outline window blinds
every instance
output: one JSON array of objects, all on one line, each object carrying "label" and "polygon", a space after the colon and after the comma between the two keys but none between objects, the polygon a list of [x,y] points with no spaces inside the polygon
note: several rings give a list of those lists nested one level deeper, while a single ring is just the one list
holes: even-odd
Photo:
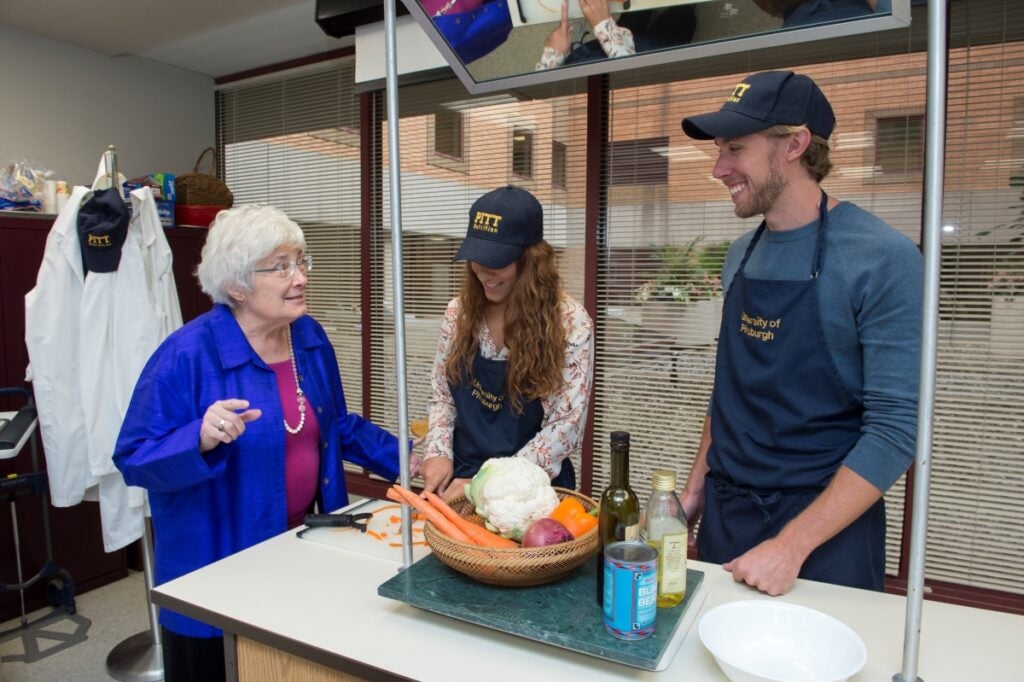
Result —
[{"label": "window blinds", "polygon": [[[478,195],[510,181],[534,192],[545,206],[545,234],[559,252],[563,282],[577,301],[596,291],[596,375],[593,411],[593,491],[606,486],[608,432],[622,428],[632,432],[632,486],[645,496],[652,468],[673,467],[683,481],[695,453],[712,383],[719,309],[715,270],[723,246],[757,223],[736,219],[722,185],[711,177],[715,148],[682,135],[680,118],[718,108],[723,93],[748,72],[772,68],[800,70],[813,76],[835,105],[838,123],[832,142],[833,171],[824,184],[827,191],[871,211],[920,243],[923,170],[921,124],[925,111],[925,8],[917,7],[909,29],[618,73],[608,78],[607,137],[587,129],[587,85],[579,80],[542,89],[471,97],[453,80],[403,87],[400,96],[406,332],[411,419],[425,415],[439,324],[446,304],[457,292],[464,266],[450,261],[466,229],[468,207]],[[938,367],[926,578],[932,583],[996,591],[996,603],[1019,603],[1024,589],[1024,475],[1022,471],[1024,288],[1024,32],[1015,0],[957,0],[951,6],[947,139]],[[339,356],[350,409],[361,411],[362,343],[368,334],[371,416],[384,427],[397,431],[386,134],[382,96],[373,100],[369,149],[360,149],[359,101],[352,92],[352,61],[342,60],[234,84],[218,91],[218,133],[226,180],[240,203],[262,201],[278,204],[303,224],[316,264],[310,285],[310,311],[327,327]],[[888,491],[887,571],[898,578],[902,562],[905,480]],[[605,163],[591,196],[587,196],[587,144],[602,145]],[[588,237],[600,251],[594,280],[584,280],[584,250]],[[369,281],[370,328],[360,327],[360,284]],[[364,157],[370,197],[361,197],[360,152]],[[587,201],[601,218],[585,229]],[[372,226],[365,244],[358,235],[361,218]],[[360,270],[360,248],[369,253],[367,273]],[[370,208],[360,216],[360,199]]]},{"label": "window blinds", "polygon": [[[470,205],[481,195],[506,183],[521,187],[536,195],[544,207],[544,236],[558,253],[560,273],[567,293],[583,303],[583,216],[586,130],[585,95],[560,85],[559,94],[541,93],[469,97],[446,82],[403,88],[401,92],[400,132],[404,293],[407,369],[410,419],[427,417],[431,374],[437,353],[440,328],[448,301],[457,296],[467,266],[451,261],[467,230]],[[381,258],[375,262],[372,280],[380,285],[381,297],[374,297],[372,380],[373,417],[378,424],[397,430],[394,351],[390,197],[386,180],[382,208],[376,227]],[[382,111],[377,124],[384,142],[380,157],[382,179],[389,175],[385,122]],[[452,141],[450,131],[461,131],[461,140]],[[580,470],[579,453],[575,454],[575,467]]]},{"label": "window blinds", "polygon": [[359,99],[354,93],[354,56],[297,70],[241,82],[217,90],[219,148],[224,160],[224,179],[235,196],[235,204],[269,203],[283,210],[304,229],[308,252],[314,259],[307,292],[308,311],[324,326],[338,357],[348,408],[361,413],[362,366],[359,307],[360,301],[359,239],[360,213],[360,166]]}]

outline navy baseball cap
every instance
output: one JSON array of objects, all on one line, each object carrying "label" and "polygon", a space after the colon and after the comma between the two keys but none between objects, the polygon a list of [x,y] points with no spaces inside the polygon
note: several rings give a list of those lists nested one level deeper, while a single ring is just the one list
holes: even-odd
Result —
[{"label": "navy baseball cap", "polygon": [[786,71],[771,71],[752,74],[735,86],[718,112],[684,118],[681,126],[687,135],[696,139],[735,138],[758,132],[776,125],[806,125],[812,133],[828,140],[835,126],[835,115],[828,100],[812,79],[804,75]]},{"label": "navy baseball cap", "polygon": [[77,229],[85,267],[88,272],[99,273],[114,272],[118,270],[123,245],[126,240],[130,218],[130,210],[116,187],[96,191],[80,207],[77,217]]},{"label": "navy baseball cap", "polygon": [[543,240],[543,210],[541,204],[530,192],[514,186],[506,186],[487,193],[477,199],[471,207],[466,237],[454,257],[454,261],[469,260],[494,269],[504,268],[521,257],[526,248]]}]

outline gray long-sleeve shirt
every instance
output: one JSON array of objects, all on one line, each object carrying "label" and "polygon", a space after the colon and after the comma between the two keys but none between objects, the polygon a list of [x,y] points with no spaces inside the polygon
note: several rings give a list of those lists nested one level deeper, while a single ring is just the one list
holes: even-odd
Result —
[{"label": "gray long-sleeve shirt", "polygon": [[[923,282],[923,265],[920,251],[912,241],[875,216],[849,202],[842,202],[829,212],[823,264],[818,288],[825,338],[844,384],[864,405],[861,437],[842,463],[884,492],[902,475],[912,461],[915,452]],[[774,233],[766,229],[744,269],[748,279],[791,280],[807,278],[813,261],[817,220],[793,231]],[[723,266],[723,285],[727,291],[753,235],[751,231],[732,243]]]}]

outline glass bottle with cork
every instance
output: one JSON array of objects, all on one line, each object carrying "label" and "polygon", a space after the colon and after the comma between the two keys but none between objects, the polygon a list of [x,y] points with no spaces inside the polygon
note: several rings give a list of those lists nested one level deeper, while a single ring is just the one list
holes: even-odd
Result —
[{"label": "glass bottle with cork", "polygon": [[610,485],[604,490],[600,500],[599,525],[600,548],[597,557],[597,603],[603,606],[604,594],[604,550],[610,544],[621,541],[640,541],[640,506],[638,498],[629,485],[629,459],[630,437],[629,432],[615,431],[610,434],[611,454]]},{"label": "glass bottle with cork", "polygon": [[682,602],[686,593],[688,529],[687,519],[675,490],[677,480],[675,471],[659,469],[652,472],[652,491],[645,508],[641,523],[641,540],[658,550],[658,585],[657,606],[663,608],[676,606]]}]

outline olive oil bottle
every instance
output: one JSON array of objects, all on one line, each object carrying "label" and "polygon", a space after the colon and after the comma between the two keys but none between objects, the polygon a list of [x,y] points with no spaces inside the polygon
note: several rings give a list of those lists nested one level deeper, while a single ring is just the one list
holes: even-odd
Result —
[{"label": "olive oil bottle", "polygon": [[643,541],[658,550],[658,582],[657,605],[662,608],[673,607],[681,603],[686,593],[686,570],[688,527],[685,514],[676,493],[676,472],[659,468],[652,473],[652,490],[645,509],[641,524],[641,534]]},{"label": "olive oil bottle", "polygon": [[597,557],[597,603],[603,606],[604,592],[604,549],[610,544],[621,541],[640,541],[640,506],[638,498],[629,485],[629,459],[630,437],[629,432],[617,431],[610,434],[611,454],[610,485],[604,490],[600,500],[599,523],[600,548]]}]

